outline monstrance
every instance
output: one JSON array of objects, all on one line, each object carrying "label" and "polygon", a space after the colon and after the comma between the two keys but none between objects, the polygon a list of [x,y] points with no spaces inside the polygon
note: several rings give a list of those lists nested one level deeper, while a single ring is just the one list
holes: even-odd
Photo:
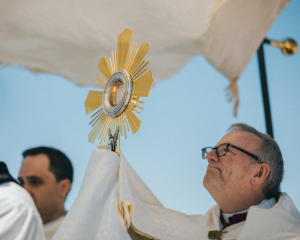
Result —
[{"label": "monstrance", "polygon": [[136,43],[130,47],[133,31],[129,29],[125,29],[118,37],[118,51],[111,52],[111,57],[108,61],[105,55],[100,61],[98,67],[103,75],[99,74],[99,79],[94,79],[99,83],[95,86],[104,90],[102,91],[90,91],[85,102],[86,115],[93,113],[91,123],[93,128],[89,134],[88,139],[90,143],[94,143],[97,137],[100,139],[100,143],[105,142],[108,135],[108,147],[111,141],[116,140],[113,150],[118,154],[120,153],[120,137],[126,137],[130,127],[133,134],[139,130],[141,122],[134,112],[141,114],[137,108],[144,110],[139,104],[145,103],[139,97],[148,97],[153,83],[151,71],[147,71],[146,65],[150,62],[143,59],[148,51],[148,43],[143,42],[138,49]]}]

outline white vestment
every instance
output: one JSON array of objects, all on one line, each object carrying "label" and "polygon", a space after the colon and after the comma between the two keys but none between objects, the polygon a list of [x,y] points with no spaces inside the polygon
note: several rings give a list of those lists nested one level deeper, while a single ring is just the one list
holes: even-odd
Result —
[{"label": "white vestment", "polygon": [[45,238],[43,228],[42,221],[38,212],[32,199],[26,190],[20,186],[13,182],[8,182],[0,185],[0,240],[44,240]]},{"label": "white vestment", "polygon": [[[99,145],[94,151],[89,162],[79,194],[67,216],[54,236],[53,240],[87,240],[91,239],[112,240],[130,240],[127,230],[134,231],[139,234],[131,239],[153,239],[172,240],[195,239],[200,240],[208,239],[208,230],[221,230],[219,206],[214,206],[204,215],[187,215],[163,207],[162,205],[133,169],[121,152],[121,157]],[[283,193],[277,204],[274,198],[249,208],[246,222],[238,223],[226,228],[227,233],[222,239],[260,240],[265,239],[300,239],[300,215],[289,196]],[[139,235],[145,236],[149,238],[138,237]]]}]

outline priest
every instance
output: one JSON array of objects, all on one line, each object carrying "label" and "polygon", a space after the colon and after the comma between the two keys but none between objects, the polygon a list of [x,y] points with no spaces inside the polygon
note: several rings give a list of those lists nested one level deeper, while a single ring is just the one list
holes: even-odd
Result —
[{"label": "priest", "polygon": [[208,165],[204,179],[203,184],[217,203],[204,215],[187,215],[165,208],[161,204],[132,168],[121,152],[119,156],[101,146],[96,148],[91,157],[79,194],[70,211],[53,239],[57,240],[78,239],[138,239],[142,240],[151,239],[176,240],[189,239],[229,239],[251,240],[258,239],[300,239],[300,214],[288,194],[278,192],[283,175],[284,166],[281,152],[276,142],[270,137],[245,124],[234,124],[229,128],[229,132],[213,147],[206,147],[202,149],[202,157],[208,161]]}]

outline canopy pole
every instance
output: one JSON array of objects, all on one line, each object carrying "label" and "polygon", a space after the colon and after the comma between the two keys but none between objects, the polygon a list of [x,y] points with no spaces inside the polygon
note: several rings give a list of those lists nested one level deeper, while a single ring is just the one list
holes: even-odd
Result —
[{"label": "canopy pole", "polygon": [[265,119],[266,124],[267,132],[272,138],[274,138],[273,133],[270,105],[269,100],[268,87],[267,83],[266,70],[264,56],[263,45],[264,43],[280,48],[283,54],[287,55],[291,55],[297,52],[298,46],[297,42],[294,39],[288,38],[281,42],[275,41],[274,40],[264,39],[259,48],[257,52],[258,59],[259,65],[261,82],[263,99],[264,103]]},{"label": "canopy pole", "polygon": [[259,48],[257,52],[258,59],[259,65],[260,75],[262,91],[263,100],[264,104],[265,120],[267,133],[273,138],[274,138],[273,133],[272,121],[271,117],[271,113],[269,97],[267,81],[266,71],[264,55],[263,47],[263,43],[262,43]]}]

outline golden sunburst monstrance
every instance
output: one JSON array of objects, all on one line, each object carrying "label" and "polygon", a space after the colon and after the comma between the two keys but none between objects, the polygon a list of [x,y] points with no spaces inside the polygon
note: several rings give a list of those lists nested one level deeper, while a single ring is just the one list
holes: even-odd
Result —
[{"label": "golden sunburst monstrance", "polygon": [[134,112],[141,114],[137,108],[144,110],[139,104],[145,103],[138,98],[143,97],[148,97],[153,83],[151,71],[147,71],[146,65],[150,62],[143,59],[148,51],[148,43],[142,43],[139,49],[136,43],[130,47],[133,31],[129,29],[125,29],[118,37],[118,51],[112,52],[108,62],[107,58],[103,57],[100,61],[98,67],[104,76],[99,73],[99,79],[94,79],[99,83],[95,86],[103,89],[103,91],[90,91],[85,102],[86,115],[93,112],[91,123],[93,128],[88,136],[89,142],[94,143],[98,135],[101,143],[106,141],[109,129],[114,134],[119,129],[115,153],[120,154],[120,137],[127,137],[126,131],[129,132],[129,125],[133,134],[139,130],[141,122]]}]

